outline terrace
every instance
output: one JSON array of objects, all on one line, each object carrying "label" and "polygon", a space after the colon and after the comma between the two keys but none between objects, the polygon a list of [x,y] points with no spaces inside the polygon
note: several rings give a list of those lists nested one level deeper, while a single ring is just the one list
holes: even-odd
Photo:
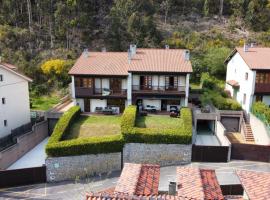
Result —
[{"label": "terrace", "polygon": [[177,118],[173,118],[167,115],[162,115],[154,114],[156,115],[141,116],[137,117],[136,120],[136,127],[145,128],[159,128],[168,129],[179,128],[181,127],[181,123],[179,123],[179,119]]}]

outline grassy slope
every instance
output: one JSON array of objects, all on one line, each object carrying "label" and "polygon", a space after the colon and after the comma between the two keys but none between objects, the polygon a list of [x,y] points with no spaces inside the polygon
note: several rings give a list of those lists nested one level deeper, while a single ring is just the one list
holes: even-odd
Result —
[{"label": "grassy slope", "polygon": [[32,108],[30,109],[35,110],[47,110],[51,108],[55,105],[60,102],[60,97],[53,95],[52,96],[48,96],[32,97],[31,100],[32,104]]}]

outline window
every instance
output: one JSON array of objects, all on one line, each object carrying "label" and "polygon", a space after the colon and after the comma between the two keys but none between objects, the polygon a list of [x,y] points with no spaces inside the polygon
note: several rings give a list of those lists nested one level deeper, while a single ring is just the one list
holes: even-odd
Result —
[{"label": "window", "polygon": [[6,104],[6,99],[4,98],[2,98],[2,104]]},{"label": "window", "polygon": [[243,103],[245,106],[246,102],[246,94],[244,94],[243,97]]},{"label": "window", "polygon": [[4,75],[0,74],[0,79],[1,83],[3,80],[3,76]]},{"label": "window", "polygon": [[245,80],[248,80],[248,73],[246,71],[245,76]]},{"label": "window", "polygon": [[7,124],[7,120],[4,120],[4,125],[6,128]]}]

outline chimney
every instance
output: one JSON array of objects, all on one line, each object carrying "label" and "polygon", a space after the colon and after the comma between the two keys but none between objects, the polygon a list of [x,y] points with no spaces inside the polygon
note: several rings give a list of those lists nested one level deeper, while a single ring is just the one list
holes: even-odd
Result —
[{"label": "chimney", "polygon": [[103,47],[102,50],[102,52],[107,52],[106,47]]},{"label": "chimney", "polygon": [[128,63],[130,64],[131,63],[132,55],[131,51],[132,50],[128,49]]},{"label": "chimney", "polygon": [[165,45],[165,49],[167,50],[170,49],[169,45]]},{"label": "chimney", "polygon": [[83,54],[85,58],[88,58],[89,57],[89,53],[88,49],[84,49]]},{"label": "chimney", "polygon": [[184,57],[185,61],[189,61],[190,59],[190,51],[188,50],[184,50]]},{"label": "chimney", "polygon": [[243,49],[245,51],[243,52],[248,52],[248,46],[245,42],[244,45]]},{"label": "chimney", "polygon": [[135,44],[131,44],[130,46],[131,56],[133,57],[136,53],[137,46]]},{"label": "chimney", "polygon": [[169,189],[168,194],[171,195],[175,196],[176,194],[176,182],[169,182]]}]

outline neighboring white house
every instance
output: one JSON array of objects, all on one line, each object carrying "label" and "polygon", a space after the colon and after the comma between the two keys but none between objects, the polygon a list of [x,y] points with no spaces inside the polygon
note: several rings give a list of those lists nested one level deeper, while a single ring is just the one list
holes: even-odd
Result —
[{"label": "neighboring white house", "polygon": [[11,133],[11,130],[21,126],[30,122],[30,106],[29,99],[28,82],[32,81],[31,79],[17,72],[16,67],[12,65],[5,63],[0,63],[0,138],[1,138]]},{"label": "neighboring white house", "polygon": [[249,112],[254,101],[262,101],[268,105],[270,105],[270,48],[250,47],[245,44],[244,48],[236,48],[226,60],[225,63],[227,63],[226,87],[225,89],[230,92],[231,96],[240,103],[243,109]]},{"label": "neighboring white house", "polygon": [[88,50],[83,53],[69,72],[72,78],[72,95],[74,103],[80,106],[84,112],[94,112],[98,109],[110,106],[119,107],[122,112],[126,106],[131,104],[138,105],[142,105],[144,108],[149,105],[154,107],[159,110],[169,111],[171,106],[187,106],[189,93],[189,79],[192,68],[189,58],[189,51],[180,49],[137,49],[135,45],[131,45],[129,52],[88,52]]}]

